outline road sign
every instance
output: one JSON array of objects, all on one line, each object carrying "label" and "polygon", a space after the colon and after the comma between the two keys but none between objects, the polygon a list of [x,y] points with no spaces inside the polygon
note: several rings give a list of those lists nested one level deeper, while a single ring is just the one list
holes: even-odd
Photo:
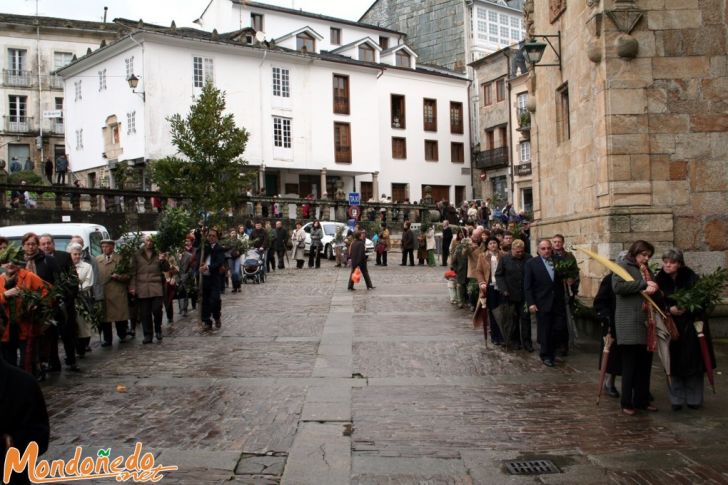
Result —
[{"label": "road sign", "polygon": [[349,216],[353,219],[358,220],[361,211],[359,207],[357,206],[350,206],[348,210]]},{"label": "road sign", "polygon": [[352,206],[356,206],[360,205],[360,193],[356,192],[350,192],[348,195],[349,201],[349,205]]},{"label": "road sign", "polygon": [[62,110],[51,110],[47,111],[43,111],[43,118],[61,118],[63,117]]}]

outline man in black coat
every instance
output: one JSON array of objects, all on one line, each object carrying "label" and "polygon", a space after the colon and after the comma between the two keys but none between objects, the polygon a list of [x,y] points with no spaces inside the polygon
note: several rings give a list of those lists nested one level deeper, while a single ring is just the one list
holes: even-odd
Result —
[{"label": "man in black coat", "polygon": [[525,265],[530,258],[525,252],[525,243],[518,239],[512,242],[510,252],[503,257],[497,267],[495,274],[497,286],[503,295],[507,297],[512,309],[513,320],[512,333],[508,337],[516,349],[522,348],[529,352],[533,352],[530,315],[524,308],[524,298],[523,281]]},{"label": "man in black coat", "polygon": [[443,221],[442,242],[442,266],[447,266],[447,262],[449,254],[450,246],[453,238],[453,234],[452,230],[449,226],[449,222],[447,219]]},{"label": "man in black coat", "polygon": [[256,220],[254,226],[254,228],[249,237],[251,243],[251,247],[257,249],[263,260],[263,272],[267,273],[268,255],[268,250],[270,247],[270,242],[268,233],[263,226],[261,222]]},{"label": "man in black coat", "polygon": [[354,284],[352,276],[358,266],[365,281],[367,289],[374,289],[367,268],[367,258],[365,250],[365,231],[358,231],[354,233],[354,239],[350,248],[351,268],[352,268],[348,284],[348,290],[354,291]]},{"label": "man in black coat", "polygon": [[[0,359],[0,482],[5,467],[6,447],[8,443],[19,450],[21,456],[31,442],[37,443],[39,450],[39,456],[47,450],[49,442],[49,419],[43,395],[36,381],[30,374],[8,364],[4,359]],[[10,477],[9,484],[30,484],[27,473],[13,473]]]},{"label": "man in black coat", "polygon": [[58,267],[58,272],[55,276],[55,285],[62,285],[63,296],[61,301],[63,308],[59,306],[54,316],[58,323],[58,327],[51,327],[47,335],[50,353],[49,364],[51,370],[60,370],[60,361],[57,342],[59,335],[62,341],[65,353],[65,360],[68,370],[76,372],[80,371],[76,363],[77,319],[75,301],[79,291],[78,277],[69,253],[56,249],[53,237],[49,234],[39,235],[40,248],[48,258],[54,259]]},{"label": "man in black coat", "polygon": [[197,260],[202,262],[199,270],[202,277],[202,321],[207,331],[212,329],[212,318],[214,319],[216,328],[221,328],[221,294],[223,283],[223,276],[224,266],[226,261],[225,250],[218,242],[219,236],[217,229],[210,228],[207,233],[207,243],[204,247],[204,254],[202,259],[198,249]]},{"label": "man in black coat", "polygon": [[285,266],[284,263],[285,254],[287,249],[286,245],[289,239],[287,229],[283,225],[281,220],[276,221],[275,234],[274,248],[278,259],[278,269],[284,269]]},{"label": "man in black coat", "polygon": [[402,260],[401,266],[406,266],[407,262],[407,258],[409,254],[409,262],[410,266],[414,266],[414,258],[415,238],[413,233],[410,228],[410,223],[408,221],[404,223],[404,229],[401,240]]},{"label": "man in black coat", "polygon": [[524,292],[529,312],[536,315],[537,323],[538,340],[540,345],[540,356],[545,366],[553,367],[555,359],[555,346],[566,329],[565,296],[563,283],[556,273],[552,255],[552,242],[548,239],[541,239],[537,246],[538,255],[527,262],[524,268]]}]

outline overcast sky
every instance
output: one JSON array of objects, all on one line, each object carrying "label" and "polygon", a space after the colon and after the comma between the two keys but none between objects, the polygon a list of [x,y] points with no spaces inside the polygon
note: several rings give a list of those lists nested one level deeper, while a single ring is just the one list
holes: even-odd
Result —
[{"label": "overcast sky", "polygon": [[[109,6],[107,21],[117,17],[133,19],[142,19],[147,22],[165,25],[174,20],[178,26],[194,26],[191,21],[197,19],[209,2],[209,0],[37,0],[39,15],[47,16],[99,21],[103,20],[103,6]],[[357,20],[375,0],[255,0],[259,2],[307,11],[350,20]],[[36,0],[0,0],[0,12],[28,15],[36,15]]]}]

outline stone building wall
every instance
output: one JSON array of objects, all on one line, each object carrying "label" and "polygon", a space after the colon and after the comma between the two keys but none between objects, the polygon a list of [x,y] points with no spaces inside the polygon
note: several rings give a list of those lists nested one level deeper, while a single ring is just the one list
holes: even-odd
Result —
[{"label": "stone building wall", "polygon": [[[701,272],[728,265],[728,124],[727,106],[728,70],[726,59],[726,21],[728,13],[725,0],[636,1],[614,0],[571,2],[552,24],[548,2],[530,0],[525,6],[533,32],[540,34],[561,32],[562,67],[538,67],[530,85],[536,109],[532,124],[533,138],[535,217],[540,220],[534,231],[537,237],[562,232],[570,242],[588,245],[611,258],[638,238],[655,243],[658,253],[673,244],[685,250],[688,264]],[[568,82],[571,135],[569,141],[557,142],[557,89]],[[594,263],[586,262],[585,293],[593,294],[603,269]],[[547,52],[543,63],[553,62],[553,55]]]},{"label": "stone building wall", "polygon": [[465,72],[465,49],[464,2],[460,0],[378,0],[364,15],[360,20],[367,23],[407,33],[407,42],[418,54],[418,63],[439,65],[461,72]]}]

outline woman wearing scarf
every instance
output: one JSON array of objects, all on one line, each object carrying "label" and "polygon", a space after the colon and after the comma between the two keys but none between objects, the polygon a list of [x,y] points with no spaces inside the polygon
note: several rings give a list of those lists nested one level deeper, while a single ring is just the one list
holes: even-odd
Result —
[{"label": "woman wearing scarf", "polygon": [[623,260],[616,261],[632,276],[634,281],[626,281],[616,273],[612,277],[612,285],[616,298],[615,317],[616,337],[622,357],[622,381],[621,404],[622,412],[630,416],[635,415],[637,410],[658,411],[649,402],[650,377],[653,354],[656,347],[655,323],[652,314],[652,308],[646,304],[641,294],[644,290],[647,295],[654,295],[659,288],[654,281],[647,264],[654,251],[654,247],[646,241],[638,240],[632,244]]},{"label": "woman wearing scarf", "polygon": [[504,341],[499,325],[492,311],[498,307],[501,302],[501,296],[496,287],[495,273],[503,255],[499,248],[499,241],[494,237],[489,237],[486,242],[486,250],[479,257],[477,268],[489,268],[487,272],[480,269],[476,269],[478,276],[478,282],[481,292],[485,296],[491,324],[491,340],[494,345],[503,345]]},{"label": "woman wearing scarf", "polygon": [[682,251],[678,249],[670,249],[662,255],[663,267],[656,277],[656,281],[664,297],[663,309],[672,316],[679,334],[678,339],[670,343],[671,368],[671,383],[668,387],[669,395],[673,411],[680,411],[684,405],[692,409],[697,409],[703,405],[703,395],[705,367],[702,356],[699,338],[693,322],[700,320],[704,322],[703,331],[708,348],[713,368],[715,368],[715,358],[709,326],[705,315],[695,314],[686,309],[680,308],[671,297],[678,290],[690,288],[700,279],[695,272],[685,265]]}]

